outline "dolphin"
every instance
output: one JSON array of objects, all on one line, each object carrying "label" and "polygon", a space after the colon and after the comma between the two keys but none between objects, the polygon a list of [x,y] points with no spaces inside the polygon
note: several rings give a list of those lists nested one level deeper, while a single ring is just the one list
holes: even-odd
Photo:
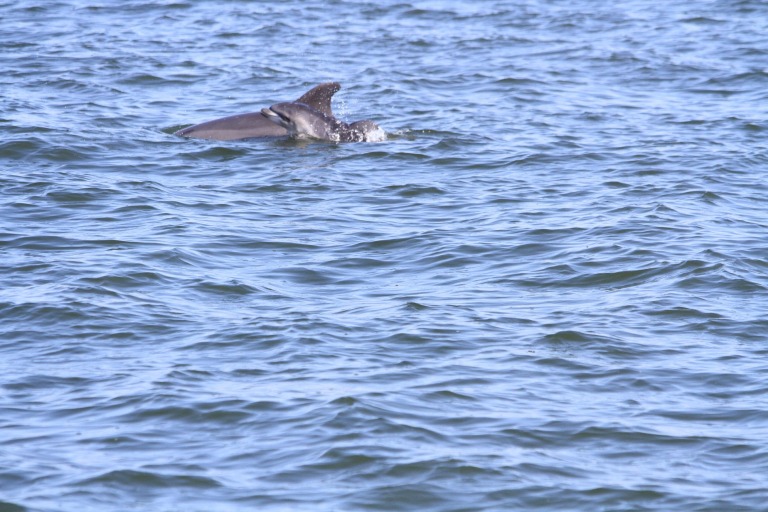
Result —
[{"label": "dolphin", "polygon": [[[175,132],[174,135],[189,138],[198,138],[216,140],[234,140],[261,137],[283,137],[288,135],[288,131],[283,127],[270,121],[260,112],[254,112],[230,116],[206,122],[188,127]],[[327,116],[333,117],[331,106],[331,98],[342,86],[336,82],[327,82],[316,86],[300,97],[297,102],[305,104]]]},{"label": "dolphin", "polygon": [[347,124],[335,118],[332,113],[326,113],[315,108],[311,105],[300,102],[284,102],[262,109],[261,113],[267,119],[286,130],[289,136],[293,138],[312,138],[335,142],[367,142],[380,141],[384,139],[384,132],[374,122],[367,120]]}]

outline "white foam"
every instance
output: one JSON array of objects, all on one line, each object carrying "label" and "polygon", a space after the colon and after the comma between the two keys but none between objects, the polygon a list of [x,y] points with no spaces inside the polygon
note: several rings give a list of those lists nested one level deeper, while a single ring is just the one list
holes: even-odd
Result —
[{"label": "white foam", "polygon": [[376,129],[367,131],[365,133],[365,142],[381,142],[387,140],[387,134],[382,128],[378,127]]}]

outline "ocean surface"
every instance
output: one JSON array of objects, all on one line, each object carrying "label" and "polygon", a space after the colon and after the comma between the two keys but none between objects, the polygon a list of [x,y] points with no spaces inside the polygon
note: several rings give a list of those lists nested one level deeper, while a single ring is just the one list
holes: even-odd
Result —
[{"label": "ocean surface", "polygon": [[[768,504],[768,5],[764,0],[693,0],[684,2],[569,0],[473,1],[59,1],[0,1],[0,512],[202,511],[766,511]],[[183,139],[172,134],[181,127],[294,99],[325,80],[343,84],[332,105],[342,120],[373,119],[388,133],[385,142],[340,144],[272,138],[229,142]]]}]

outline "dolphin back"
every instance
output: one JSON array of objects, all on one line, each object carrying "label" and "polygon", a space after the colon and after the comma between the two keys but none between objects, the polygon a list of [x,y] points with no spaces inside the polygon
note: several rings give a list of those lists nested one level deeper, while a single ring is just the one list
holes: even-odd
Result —
[{"label": "dolphin back", "polygon": [[349,124],[348,127],[350,132],[349,137],[349,141],[356,142],[378,142],[386,140],[386,134],[375,122],[368,120],[361,120]]},{"label": "dolphin back", "polygon": [[[218,140],[234,140],[263,137],[279,137],[288,135],[287,130],[265,118],[259,111],[254,113],[239,114],[194,125],[175,132],[176,136]],[[299,98],[297,102],[305,104],[329,117],[333,117],[331,102],[332,97],[342,86],[337,82],[327,82],[315,86]]]},{"label": "dolphin back", "polygon": [[337,82],[327,82],[316,86],[296,100],[296,102],[305,104],[317,110],[330,117],[334,117],[332,112],[331,101],[334,94],[341,89],[341,85]]},{"label": "dolphin back", "polygon": [[287,131],[265,119],[259,111],[254,113],[240,114],[206,122],[185,128],[176,132],[176,136],[218,140],[234,140],[259,137],[272,137],[287,136]]}]

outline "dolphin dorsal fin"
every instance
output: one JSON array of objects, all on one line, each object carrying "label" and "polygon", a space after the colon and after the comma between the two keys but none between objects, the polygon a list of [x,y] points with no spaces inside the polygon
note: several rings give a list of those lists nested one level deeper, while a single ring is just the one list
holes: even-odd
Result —
[{"label": "dolphin dorsal fin", "polygon": [[336,82],[326,82],[318,85],[303,95],[296,101],[300,103],[303,103],[329,116],[333,117],[331,106],[331,98],[342,86]]}]

